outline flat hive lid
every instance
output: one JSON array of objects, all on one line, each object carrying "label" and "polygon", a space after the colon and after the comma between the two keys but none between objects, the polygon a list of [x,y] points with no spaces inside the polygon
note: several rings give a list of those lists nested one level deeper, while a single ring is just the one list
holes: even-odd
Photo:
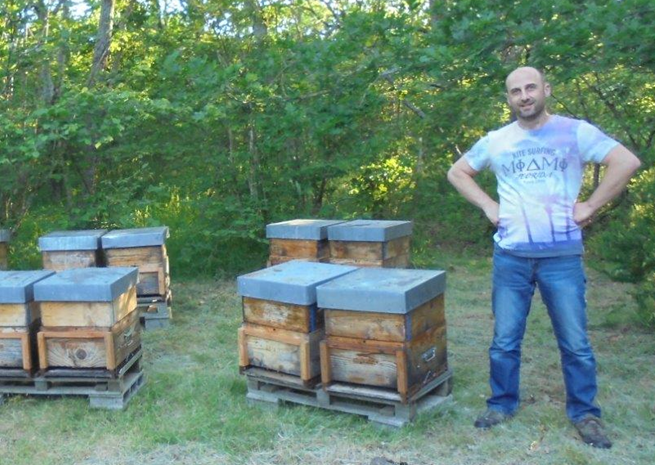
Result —
[{"label": "flat hive lid", "polygon": [[39,238],[38,243],[41,251],[65,251],[88,250],[95,250],[99,249],[100,237],[108,231],[105,228],[98,230],[59,231],[50,233]]},{"label": "flat hive lid", "polygon": [[336,225],[328,228],[328,239],[338,241],[384,242],[411,235],[412,231],[412,221],[406,221],[366,220],[356,220]]},{"label": "flat hive lid", "polygon": [[443,293],[446,285],[446,272],[439,270],[417,270],[374,268],[362,268],[357,271],[317,287],[317,301],[320,308],[382,313],[405,314]]},{"label": "flat hive lid", "polygon": [[4,229],[0,229],[0,242],[9,242],[11,237],[11,234],[9,230]]},{"label": "flat hive lid", "polygon": [[48,270],[39,270],[35,271],[0,271],[0,304],[14,304],[27,303],[34,300],[33,288],[36,283],[54,274],[54,271]]},{"label": "flat hive lid", "polygon": [[161,227],[139,228],[115,230],[109,232],[101,237],[102,248],[106,249],[119,248],[128,248],[141,247],[156,246],[165,244],[165,240],[170,236],[168,227],[163,226]]},{"label": "flat hive lid", "polygon": [[34,300],[39,301],[72,302],[110,302],[125,292],[131,287],[136,285],[138,273],[138,267],[109,267],[107,268],[87,268],[67,269],[37,283],[34,287]]},{"label": "flat hive lid", "polygon": [[320,240],[327,239],[328,235],[328,227],[343,223],[345,221],[335,220],[294,219],[294,220],[269,224],[266,227],[266,237],[270,239],[285,239],[308,240]]},{"label": "flat hive lid", "polygon": [[237,282],[239,295],[253,298],[300,305],[311,305],[316,303],[316,286],[357,270],[357,267],[299,261],[290,261],[283,264],[271,267],[238,277]]}]

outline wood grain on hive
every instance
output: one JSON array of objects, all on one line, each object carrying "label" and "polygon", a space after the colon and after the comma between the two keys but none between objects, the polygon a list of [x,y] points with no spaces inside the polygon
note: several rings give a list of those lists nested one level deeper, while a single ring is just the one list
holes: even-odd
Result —
[{"label": "wood grain on hive", "polygon": [[58,273],[37,283],[34,287],[34,297],[40,304],[42,326],[38,334],[38,345],[40,368],[44,370],[51,367],[86,368],[101,368],[113,370],[132,352],[140,346],[140,329],[137,309],[136,288],[138,269],[134,267],[70,269]]},{"label": "wood grain on hive", "polygon": [[288,221],[266,225],[266,236],[269,240],[270,253],[268,262],[268,266],[272,266],[296,259],[317,262],[329,262],[329,248],[327,234],[328,227],[341,223],[344,221],[330,220],[296,219]]},{"label": "wood grain on hive", "polygon": [[43,236],[39,238],[38,242],[42,257],[44,269],[56,271],[61,271],[74,268],[83,268],[103,266],[102,257],[100,251],[100,237],[108,231],[105,228],[100,230],[56,231]]},{"label": "wood grain on hive", "polygon": [[291,261],[241,276],[237,280],[238,291],[243,299],[243,324],[239,331],[239,353],[240,367],[242,372],[252,367],[298,376],[303,382],[308,383],[319,375],[319,344],[323,337],[324,318],[316,304],[316,286],[357,270],[352,267],[300,261]]},{"label": "wood grain on hive", "polygon": [[446,324],[444,307],[445,271],[363,268],[355,272],[334,280],[317,288],[317,304],[324,311],[326,338],[321,344],[321,366],[323,386],[327,388],[331,383],[340,382],[391,389],[398,392],[402,398],[406,399],[432,380],[447,370],[446,335]]},{"label": "wood grain on hive", "polygon": [[40,323],[40,313],[38,303],[34,301],[34,295],[33,288],[36,283],[54,274],[54,272],[41,270],[42,271],[0,271],[0,369],[20,369],[29,372],[36,368],[36,352],[35,335]]},{"label": "wood grain on hive", "polygon": [[8,270],[8,246],[10,239],[11,235],[9,230],[0,229],[0,270]]},{"label": "wood grain on hive", "polygon": [[165,243],[170,234],[167,226],[160,227],[113,230],[102,236],[101,241],[107,267],[139,267],[139,278],[137,286],[137,293],[138,297],[147,296],[161,296],[164,300],[168,296],[170,285],[170,266]]},{"label": "wood grain on hive", "polygon": [[332,226],[328,228],[330,263],[352,265],[364,267],[407,268],[410,264],[410,241],[412,230],[412,222],[406,221],[360,220],[356,220]]}]

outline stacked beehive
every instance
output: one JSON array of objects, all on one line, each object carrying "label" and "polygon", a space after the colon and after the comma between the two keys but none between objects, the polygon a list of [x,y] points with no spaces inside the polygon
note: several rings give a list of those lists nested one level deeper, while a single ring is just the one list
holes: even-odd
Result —
[{"label": "stacked beehive", "polygon": [[54,271],[22,271],[0,272],[0,372],[7,375],[18,376],[29,376],[37,369],[36,346],[36,332],[40,324],[40,316],[39,305],[33,299],[33,290],[34,284],[54,274]]},{"label": "stacked beehive", "polygon": [[142,228],[114,230],[102,236],[101,241],[105,256],[106,265],[110,267],[138,267],[139,276],[136,293],[146,329],[167,326],[171,318],[170,267],[165,242],[169,235],[169,229],[165,227],[154,227],[152,228]]},{"label": "stacked beehive", "polygon": [[102,258],[100,251],[100,237],[108,231],[104,229],[99,230],[57,231],[50,233],[39,238],[38,242],[42,255],[44,269],[59,271],[76,268],[98,267],[103,265]]},{"label": "stacked beehive", "polygon": [[356,220],[331,226],[328,229],[330,263],[360,266],[365,267],[401,268],[410,267],[410,241],[412,230],[412,222],[406,221]]},{"label": "stacked beehive", "polygon": [[267,376],[282,375],[287,382],[308,386],[319,382],[320,368],[319,345],[324,335],[323,315],[316,303],[316,287],[338,277],[356,271],[355,267],[342,266],[302,261],[292,261],[242,276],[238,278],[238,292],[243,298],[243,324],[239,330],[239,364],[242,372]]},{"label": "stacked beehive", "polygon": [[328,227],[342,223],[342,221],[328,220],[315,220],[298,219],[284,222],[270,224],[266,226],[266,236],[269,240],[270,252],[268,266],[272,266],[296,259],[315,262],[329,262]]},{"label": "stacked beehive", "polygon": [[444,309],[445,272],[441,271],[364,268],[317,287],[317,299],[319,308],[324,309],[326,338],[321,344],[321,365],[323,388],[330,392],[339,392],[339,383],[388,389],[393,391],[400,402],[406,403],[415,398],[422,390],[429,389],[430,383],[447,370],[446,339],[446,327]]},{"label": "stacked beehive", "polygon": [[38,333],[39,364],[42,371],[52,368],[79,369],[100,369],[112,372],[140,347],[140,328],[137,309],[136,292],[137,268],[77,268],[62,271],[34,284],[34,299],[40,303],[42,328]]},{"label": "stacked beehive", "polygon": [[11,235],[9,230],[0,229],[0,270],[8,270],[8,245]]}]

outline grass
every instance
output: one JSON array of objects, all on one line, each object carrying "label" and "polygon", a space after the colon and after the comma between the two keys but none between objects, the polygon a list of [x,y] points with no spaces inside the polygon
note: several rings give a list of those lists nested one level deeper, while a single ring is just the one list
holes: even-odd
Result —
[{"label": "grass", "polygon": [[615,448],[599,451],[582,444],[564,414],[564,395],[558,352],[546,312],[539,299],[535,300],[526,335],[522,373],[522,407],[514,420],[487,432],[471,427],[488,394],[487,351],[493,324],[489,308],[491,263],[487,257],[436,251],[432,257],[421,257],[421,266],[448,270],[447,306],[449,362],[454,371],[454,402],[435,411],[421,415],[412,425],[401,430],[380,429],[359,417],[297,406],[282,407],[277,410],[250,406],[245,401],[246,385],[237,368],[237,329],[241,321],[240,304],[233,280],[176,281],[174,285],[174,323],[170,329],[143,333],[147,383],[123,413],[89,409],[86,398],[52,398],[10,397],[0,409],[0,464],[82,464],[87,465],[158,464],[305,464],[368,465],[375,456],[412,465],[445,464],[652,464],[655,456],[655,401],[652,394],[655,375],[655,337],[634,325],[635,310],[628,284],[613,283],[589,269],[589,306],[590,336],[598,359],[600,390],[599,399]]}]

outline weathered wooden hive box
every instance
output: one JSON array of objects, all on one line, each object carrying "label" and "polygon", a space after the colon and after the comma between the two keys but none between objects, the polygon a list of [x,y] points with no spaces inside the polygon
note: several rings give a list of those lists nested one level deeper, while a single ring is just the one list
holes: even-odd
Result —
[{"label": "weathered wooden hive box", "polygon": [[42,256],[43,264],[43,268],[48,270],[61,271],[74,268],[82,268],[103,266],[102,257],[100,251],[100,237],[108,231],[105,228],[100,230],[58,231],[50,233],[39,238],[38,243]]},{"label": "weathered wooden hive box", "polygon": [[268,266],[274,266],[292,260],[298,259],[316,262],[329,262],[328,227],[342,223],[344,221],[328,220],[295,219],[290,221],[270,224],[266,226],[266,235],[269,240],[270,252]]},{"label": "weathered wooden hive box", "polygon": [[10,231],[2,229],[0,229],[0,270],[8,270],[8,245],[11,236]]},{"label": "weathered wooden hive box", "polygon": [[317,288],[318,307],[324,310],[326,338],[321,345],[322,380],[324,388],[335,382],[349,383],[395,390],[402,403],[431,381],[447,370],[446,329],[444,306],[445,271],[362,268],[355,272],[334,280]]},{"label": "weathered wooden hive box", "polygon": [[137,286],[137,296],[160,296],[165,299],[169,292],[170,282],[170,267],[165,242],[169,235],[169,228],[165,227],[159,227],[113,230],[102,236],[101,241],[107,267],[139,267],[139,280]]},{"label": "weathered wooden hive box", "polygon": [[366,267],[405,268],[409,266],[410,252],[410,242],[412,231],[412,222],[406,221],[360,220],[356,220],[328,227],[328,235],[330,255],[330,263],[352,265]]},{"label": "weathered wooden hive box", "polygon": [[242,372],[249,368],[255,368],[268,370],[298,377],[302,383],[309,383],[320,375],[319,344],[324,335],[324,323],[323,316],[316,304],[316,287],[333,279],[355,271],[355,267],[342,266],[302,261],[292,261],[238,277],[238,292],[243,298],[243,315],[244,323],[239,330],[239,361]]},{"label": "weathered wooden hive box", "polygon": [[85,368],[102,368],[113,370],[140,346],[140,328],[137,309],[136,292],[138,268],[114,267],[103,268],[68,269],[39,282],[34,286],[34,299],[40,303],[42,327],[38,334],[39,363],[42,370],[52,367]]},{"label": "weathered wooden hive box", "polygon": [[36,369],[36,346],[35,339],[40,317],[39,306],[33,299],[33,290],[34,284],[54,274],[54,271],[0,271],[0,369],[20,369],[30,372]]}]

